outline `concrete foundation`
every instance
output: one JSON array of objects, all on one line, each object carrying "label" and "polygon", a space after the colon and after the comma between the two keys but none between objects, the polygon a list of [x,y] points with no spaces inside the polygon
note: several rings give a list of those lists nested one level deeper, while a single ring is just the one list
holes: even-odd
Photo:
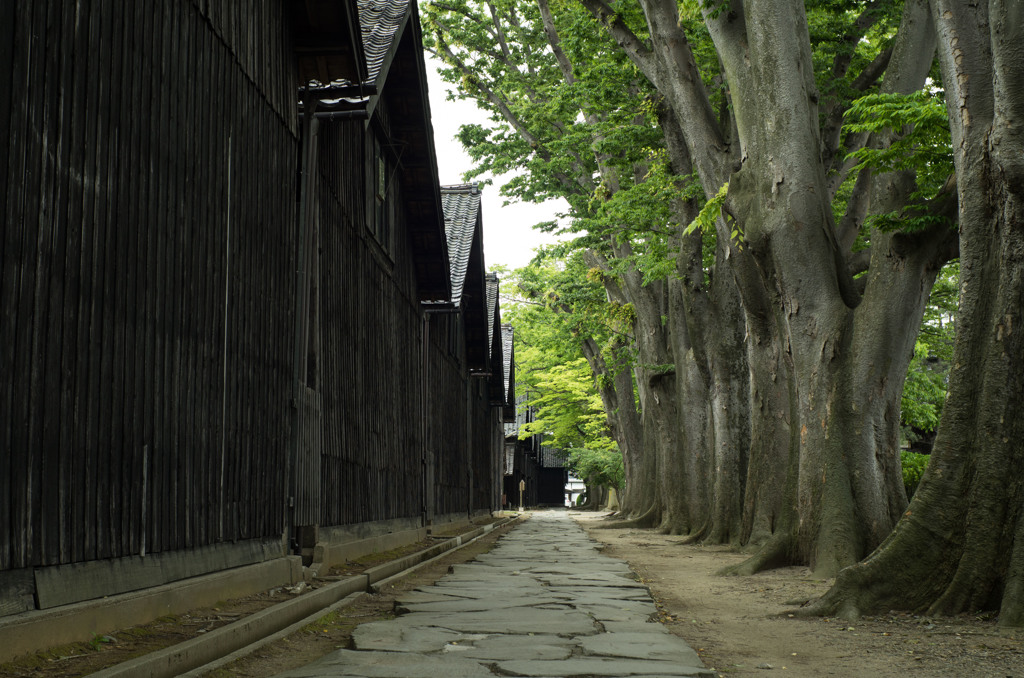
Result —
[{"label": "concrete foundation", "polygon": [[296,556],[288,556],[130,593],[66,605],[54,609],[32,611],[0,618],[0,663],[21,655],[64,644],[91,640],[95,636],[146,623],[163,616],[181,614],[195,608],[210,606],[220,601],[244,596],[301,581],[303,577],[301,559]]}]

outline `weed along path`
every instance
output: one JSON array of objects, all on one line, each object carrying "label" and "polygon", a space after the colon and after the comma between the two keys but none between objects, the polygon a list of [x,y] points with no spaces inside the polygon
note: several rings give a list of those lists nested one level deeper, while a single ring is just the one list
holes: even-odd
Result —
[{"label": "weed along path", "polygon": [[280,674],[281,678],[352,676],[399,678],[493,678],[497,675],[543,677],[594,676],[713,677],[690,646],[657,623],[657,609],[646,588],[623,561],[599,554],[595,544],[564,511],[538,512],[507,535],[489,552],[468,563],[456,565],[436,583],[401,595],[395,604],[398,618],[361,624],[352,634],[352,649],[337,650],[304,667]]}]

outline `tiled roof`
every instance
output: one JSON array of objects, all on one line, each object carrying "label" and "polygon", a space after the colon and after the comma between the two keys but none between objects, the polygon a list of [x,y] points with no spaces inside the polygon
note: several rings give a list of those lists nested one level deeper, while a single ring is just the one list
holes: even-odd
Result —
[{"label": "tiled roof", "polygon": [[499,280],[496,274],[492,273],[488,273],[485,278],[486,290],[487,316],[488,327],[490,328],[494,326],[499,290]]},{"label": "tiled roof", "polygon": [[451,273],[452,303],[458,306],[461,302],[475,229],[480,212],[480,189],[476,183],[440,187],[444,214],[446,235],[448,244]]},{"label": "tiled roof", "polygon": [[366,60],[368,79],[372,82],[376,82],[387,54],[409,11],[410,0],[358,0],[359,19]]},{"label": "tiled roof", "polygon": [[540,466],[547,468],[565,468],[565,458],[564,454],[554,448],[542,447],[541,452]]},{"label": "tiled roof", "polygon": [[525,394],[517,394],[515,398],[516,405],[515,418],[513,422],[509,423],[504,423],[504,432],[506,437],[517,436],[521,427],[531,420],[531,413],[532,407],[526,407],[527,398]]},{"label": "tiled roof", "polygon": [[508,393],[512,374],[512,354],[514,331],[512,326],[508,324],[503,324],[501,328],[503,351],[503,372],[505,392]]},{"label": "tiled roof", "polygon": [[[348,77],[340,77],[328,82],[320,82],[321,86],[327,88],[343,88],[364,85],[376,86],[388,56],[400,35],[403,26],[410,12],[410,0],[356,0],[359,26],[362,43],[362,55],[365,59],[363,64],[366,81],[361,84]],[[366,95],[353,97],[342,96],[343,100],[352,103],[366,100]],[[331,98],[325,94],[325,98]]]}]

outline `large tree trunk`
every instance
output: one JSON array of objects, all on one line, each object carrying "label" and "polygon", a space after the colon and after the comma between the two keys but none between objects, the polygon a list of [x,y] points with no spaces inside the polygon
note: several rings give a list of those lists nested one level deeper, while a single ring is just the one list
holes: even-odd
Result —
[{"label": "large tree trunk", "polygon": [[[906,345],[920,318],[908,315],[876,337],[869,324],[879,318],[872,303],[856,314],[860,296],[845,259],[861,223],[856,217],[841,231],[833,222],[831,201],[835,184],[826,179],[825,159],[838,157],[836,124],[825,142],[820,131],[821,115],[841,121],[841,107],[821,112],[803,2],[796,0],[748,0],[731,4],[726,12],[707,5],[704,16],[728,81],[737,140],[716,119],[681,24],[675,0],[642,0],[649,38],[641,39],[631,32],[623,19],[598,0],[581,0],[661,92],[674,113],[695,169],[709,197],[729,179],[727,210],[735,221],[719,231],[725,241],[734,227],[745,244],[729,248],[747,315],[748,335],[762,342],[748,351],[752,375],[753,416],[766,418],[754,423],[748,475],[767,473],[779,456],[761,453],[760,445],[784,443],[787,473],[782,504],[759,517],[751,507],[749,524],[771,525],[774,534],[757,556],[739,569],[749,571],[784,562],[807,562],[820,575],[831,575],[865,555],[891,527],[903,498],[895,456],[895,428],[891,422],[904,376],[899,367],[910,354],[888,361],[885,352]],[[856,436],[860,417],[876,407],[881,437]],[[855,385],[885,379],[881,402],[868,404]],[[930,280],[906,275],[907,297],[926,295]],[[777,493],[779,481],[760,485]],[[872,367],[859,370],[856,360],[867,360]],[[784,386],[775,386],[772,377],[785,378]],[[881,70],[887,61],[883,53],[877,61]],[[869,294],[886,293],[879,284]],[[751,334],[751,322],[763,324]]]},{"label": "large tree trunk", "polygon": [[636,312],[635,331],[637,355],[636,377],[640,400],[645,454],[656,454],[661,517],[660,530],[673,534],[686,534],[691,529],[689,505],[684,489],[686,467],[682,454],[683,438],[678,416],[675,366],[670,350],[670,342],[667,329],[662,320],[668,312],[663,282],[641,287],[637,280],[624,285]]},{"label": "large tree trunk", "polygon": [[760,553],[744,567],[749,570],[778,561],[781,550],[806,563],[819,574],[830,575],[866,554],[852,481],[851,458],[841,437],[844,427],[840,413],[850,410],[842,370],[851,353],[853,308],[857,303],[835,240],[824,173],[818,157],[816,90],[810,71],[811,57],[802,4],[745,3],[750,60],[742,63],[726,62],[730,81],[747,81],[757,97],[751,101],[735,102],[741,140],[748,154],[742,166],[730,179],[728,207],[743,233],[765,290],[777,290],[783,313],[775,334],[792,356],[793,423],[799,436],[795,481],[792,485],[795,522],[781,527],[787,533],[771,543],[771,551]]},{"label": "large tree trunk", "polygon": [[790,376],[791,358],[783,350],[775,331],[780,319],[776,317],[777,310],[770,303],[757,304],[759,312],[752,312],[753,304],[747,304],[746,315],[748,361],[751,375],[750,390],[750,452],[745,487],[743,518],[740,541],[744,544],[763,545],[781,528],[788,463],[792,451],[794,458],[798,453],[792,427],[792,380]]},{"label": "large tree trunk", "polygon": [[[684,228],[698,215],[700,206],[694,200],[678,200],[673,206],[680,232],[669,241],[676,254],[676,276],[669,280],[669,315],[683,447],[680,464],[683,474],[682,489],[690,507],[691,539],[712,543],[742,542],[743,500],[750,445],[750,375],[746,354],[745,321],[727,250],[727,239],[719,242],[714,270],[705,272],[703,233],[697,230],[685,235]],[[661,105],[659,115],[674,173],[683,177],[693,172],[688,149],[672,109]]]},{"label": "large tree trunk", "polygon": [[939,51],[951,124],[959,201],[961,273],[960,307],[948,395],[930,464],[906,513],[891,536],[867,561],[842,571],[833,589],[808,612],[852,616],[877,610],[910,609],[939,615],[999,608],[1001,626],[1024,626],[1024,437],[1024,332],[1024,170],[1024,13],[1010,0],[995,0],[981,7],[958,0],[933,0],[933,15],[939,35]]},{"label": "large tree trunk", "polygon": [[[817,92],[810,76],[810,54],[802,3],[764,3],[754,0],[744,4],[750,60],[737,62],[733,51],[722,49],[731,82],[741,82],[757,96],[736,103],[740,134],[748,158],[730,180],[729,207],[744,234],[760,276],[760,287],[743,278],[752,323],[769,316],[751,301],[773,296],[779,307],[774,337],[765,332],[756,367],[777,372],[781,363],[774,357],[784,345],[789,359],[789,389],[772,388],[764,375],[754,376],[757,395],[769,411],[789,411],[792,421],[789,470],[796,475],[787,482],[789,508],[780,512],[781,532],[737,571],[748,572],[789,560],[808,563],[818,575],[830,576],[863,557],[889,533],[904,504],[897,451],[899,398],[916,331],[937,267],[936,247],[899,252],[892,246],[893,237],[875,233],[873,260],[864,304],[853,284],[844,254],[849,247],[832,221],[818,134]],[[798,44],[797,69],[786,61]]]},{"label": "large tree trunk", "polygon": [[[665,515],[665,463],[672,463],[678,439],[675,415],[675,401],[671,360],[667,350],[668,343],[667,332],[661,321],[666,303],[662,285],[643,286],[639,272],[632,268],[613,276],[607,259],[597,251],[588,250],[586,256],[590,265],[604,272],[604,285],[611,301],[632,306],[634,315],[634,337],[636,356],[633,372],[636,383],[636,392],[640,401],[638,425],[640,441],[638,454],[629,460],[630,475],[627,479],[626,495],[630,526],[651,527],[663,522]],[[612,243],[618,257],[625,259],[630,255],[629,245]],[[621,374],[617,378],[626,381],[626,376]]]},{"label": "large tree trunk", "polygon": [[[710,359],[711,385],[710,402],[713,425],[712,469],[713,495],[710,520],[704,540],[711,543],[741,543],[744,499],[750,451],[750,374],[747,356],[744,314],[731,272],[720,266],[714,285],[722,289],[713,291],[711,320],[704,338]],[[723,247],[721,261],[725,260]]]}]

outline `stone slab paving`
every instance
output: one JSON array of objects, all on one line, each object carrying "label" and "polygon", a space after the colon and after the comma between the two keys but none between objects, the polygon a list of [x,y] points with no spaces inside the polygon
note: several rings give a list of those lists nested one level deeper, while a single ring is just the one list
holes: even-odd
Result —
[{"label": "stone slab paving", "polygon": [[645,586],[639,583],[624,562],[599,554],[594,544],[563,510],[538,513],[499,540],[493,549],[470,563],[458,565],[437,583],[403,595],[396,603],[398,618],[359,625],[353,635],[354,649],[337,651],[299,669],[280,674],[280,678],[376,677],[385,678],[493,678],[497,676],[528,676],[532,678],[691,678],[712,676],[691,648],[656,622],[656,608]]}]

